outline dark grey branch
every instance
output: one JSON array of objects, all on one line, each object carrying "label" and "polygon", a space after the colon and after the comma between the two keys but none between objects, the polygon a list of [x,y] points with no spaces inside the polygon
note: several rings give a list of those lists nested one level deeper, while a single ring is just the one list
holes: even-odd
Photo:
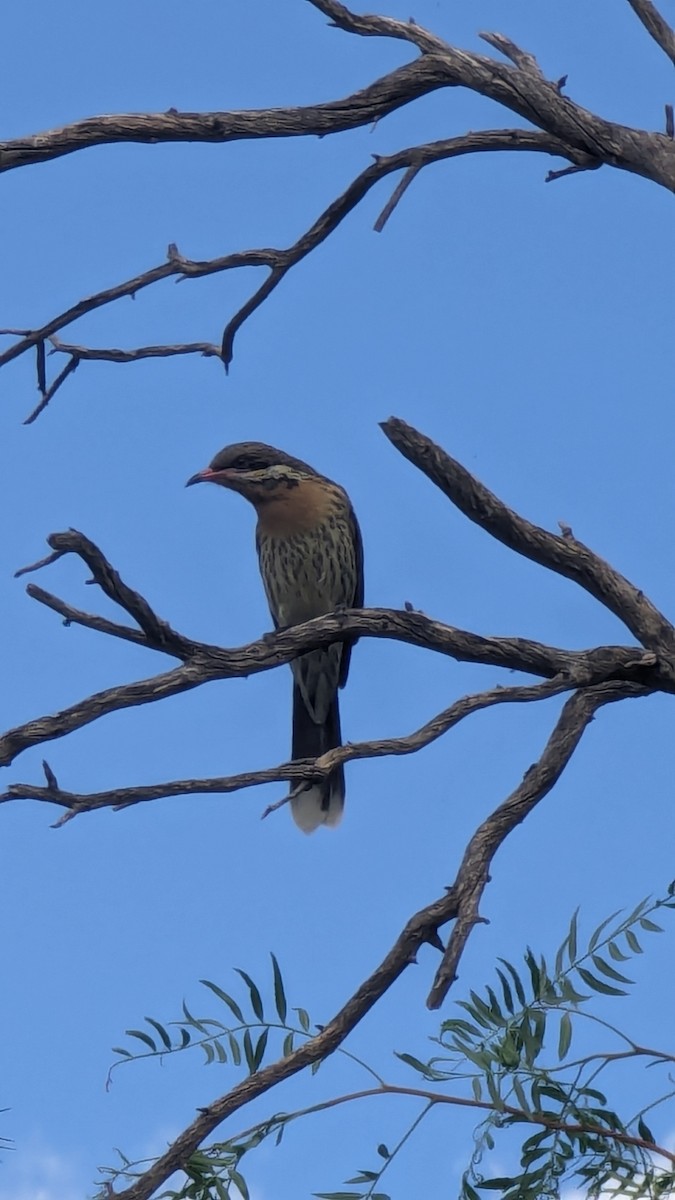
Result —
[{"label": "dark grey branch", "polygon": [[567,702],[540,758],[525,774],[521,783],[478,829],[467,846],[453,889],[457,902],[456,920],[445,952],[427,1001],[429,1008],[436,1009],[440,1007],[456,977],[457,966],[473,927],[480,922],[479,905],[489,878],[490,865],[498,848],[513,830],[551,790],[561,775],[595,714],[603,705],[629,698],[640,698],[651,693],[637,684],[599,684],[575,693]]},{"label": "dark grey branch", "polygon": [[[453,918],[462,923],[462,936],[458,935],[453,947],[452,936],[428,1003],[436,1008],[452,981],[466,938],[477,919],[472,910],[485,886],[487,866],[499,845],[549,789],[561,772],[594,712],[605,703],[646,693],[647,689],[601,685],[597,690],[575,695],[566,705],[539,763],[527,774],[522,786],[484,822],[470,843],[474,853],[466,855],[453,886],[447,889],[442,897],[413,915],[383,962],[320,1033],[286,1057],[249,1076],[205,1109],[133,1185],[116,1195],[118,1200],[147,1200],[176,1171],[184,1167],[189,1158],[213,1131],[236,1111],[306,1067],[332,1054],[407,968],[416,962],[417,952],[426,944],[439,947],[439,930]],[[535,773],[535,783],[528,787],[527,780]],[[449,968],[452,978],[444,977]]]},{"label": "dark grey branch", "polygon": [[332,1020],[315,1036],[287,1056],[245,1078],[230,1091],[199,1112],[198,1116],[175,1140],[164,1154],[129,1188],[114,1194],[117,1200],[147,1200],[176,1171],[183,1167],[191,1155],[218,1126],[234,1113],[284,1080],[332,1054],[410,965],[415,962],[418,951],[427,943],[438,946],[438,929],[455,915],[456,907],[453,892],[447,889],[441,897],[415,914],[407,923],[397,941],[376,970],[365,980]]},{"label": "dark grey branch", "polygon": [[[173,244],[168,247],[167,262],[77,302],[36,330],[8,330],[0,331],[20,338],[0,354],[0,367],[35,348],[38,356],[38,385],[42,398],[25,423],[31,423],[42,412],[69,373],[82,360],[132,362],[146,358],[193,354],[220,359],[227,368],[232,360],[235,335],[249,316],[269,297],[291,268],[324,242],[345,218],[380,180],[401,170],[416,174],[424,167],[443,160],[478,152],[529,151],[569,157],[568,147],[546,134],[527,130],[505,129],[475,133],[408,148],[387,156],[378,156],[320,216],[294,244],[286,248],[261,248],[235,253],[204,261],[196,261],[184,257]],[[105,348],[99,349],[61,342],[55,334],[89,313],[123,298],[133,297],[141,290],[172,276],[178,282],[245,267],[267,267],[269,276],[225,326],[220,346],[205,342],[143,347],[127,350]],[[53,352],[69,354],[69,362],[51,386],[47,387],[44,366],[44,343],[51,342]],[[405,188],[400,185],[375,228],[381,228]],[[577,163],[579,155],[572,154],[573,161]]]},{"label": "dark grey branch", "polygon": [[675,65],[675,32],[662,15],[651,0],[628,0],[628,2],[649,33]]},{"label": "dark grey branch", "polygon": [[514,551],[579,584],[618,617],[642,644],[663,654],[662,664],[664,675],[670,674],[675,681],[675,628],[641,591],[586,546],[574,538],[570,529],[559,537],[531,523],[514,512],[447,453],[399,418],[392,417],[380,426],[396,449],[431,479],[466,516]]},{"label": "dark grey branch", "polygon": [[[119,362],[192,353],[221,358],[226,367],[232,359],[234,336],[245,320],[269,297],[291,267],[327,237],[376,181],[394,170],[407,171],[375,227],[381,229],[411,180],[425,164],[459,154],[502,149],[532,149],[568,158],[570,167],[549,171],[548,180],[606,165],[638,174],[675,192],[675,144],[670,136],[618,125],[580,107],[562,93],[561,83],[546,80],[534,56],[500,33],[481,33],[481,37],[510,61],[505,62],[454,47],[418,25],[381,16],[356,14],[335,0],[310,0],[336,27],[361,36],[383,36],[407,41],[420,52],[420,57],[343,100],[299,108],[253,110],[248,112],[133,114],[94,117],[51,131],[0,144],[0,171],[61,156],[94,145],[117,142],[226,142],[242,139],[316,135],[321,136],[369,124],[439,88],[465,87],[516,113],[536,129],[495,130],[420,146],[380,159],[349,187],[295,245],[285,250],[258,249],[200,263],[184,259],[172,245],[167,263],[83,300],[38,329],[27,331],[0,358],[0,366],[35,346],[40,402],[28,419],[35,420],[80,361],[98,359]],[[69,354],[69,362],[49,387],[46,383],[45,342],[84,314],[171,276],[194,278],[239,266],[267,266],[270,275],[226,326],[219,349],[212,341],[115,349],[56,344],[55,349]],[[665,47],[669,28],[649,0],[631,0],[636,12]]]},{"label": "dark grey branch", "polygon": [[[552,697],[577,686],[568,673],[545,683],[527,686],[497,687],[488,691],[461,698],[413,733],[396,738],[379,739],[344,745],[330,751],[315,761],[299,760],[276,767],[219,778],[177,780],[155,784],[113,789],[97,793],[79,794],[62,790],[46,763],[45,770],[49,771],[46,788],[26,783],[11,784],[5,793],[0,795],[0,803],[21,799],[30,799],[59,805],[68,811],[56,823],[57,827],[78,814],[108,807],[118,810],[140,803],[182,795],[209,794],[226,794],[260,785],[285,781],[295,783],[328,777],[338,764],[369,758],[405,755],[416,752],[439,738],[472,713],[503,703],[529,703]],[[266,808],[262,815],[266,816],[284,806],[290,800],[288,796]]]}]

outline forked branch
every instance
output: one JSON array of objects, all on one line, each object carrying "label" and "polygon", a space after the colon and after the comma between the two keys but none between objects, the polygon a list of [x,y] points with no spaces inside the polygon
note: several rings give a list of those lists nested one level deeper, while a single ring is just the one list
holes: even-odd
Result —
[{"label": "forked branch", "polygon": [[[548,172],[547,182],[605,165],[638,174],[675,192],[675,145],[668,128],[661,134],[612,123],[574,103],[562,90],[566,77],[547,81],[534,56],[500,33],[483,33],[480,37],[503,57],[493,58],[455,47],[417,24],[382,16],[357,14],[335,0],[308,0],[336,27],[353,35],[404,39],[420,56],[342,100],[308,106],[235,112],[134,114],[95,116],[65,127],[0,143],[0,172],[60,157],[95,145],[116,143],[229,142],[234,140],[326,135],[377,123],[391,112],[441,88],[465,87],[508,109],[533,127],[482,131],[410,148],[374,160],[291,247],[242,251],[200,262],[183,257],[174,246],[169,247],[167,262],[78,302],[37,329],[1,332],[19,337],[0,357],[0,366],[35,348],[39,403],[26,420],[35,420],[81,362],[97,360],[127,363],[146,358],[193,354],[220,359],[227,369],[232,359],[235,334],[299,261],[329,237],[377,181],[396,171],[405,172],[374,226],[380,231],[419,170],[431,163],[469,153],[509,150],[537,151],[567,159],[570,166]],[[267,267],[269,275],[227,323],[220,340],[139,346],[127,349],[59,342],[56,335],[86,314],[167,278],[196,278],[245,266]],[[672,57],[675,35],[650,0],[630,0],[632,7],[661,47]],[[49,384],[46,378],[46,347],[69,356],[65,367]]]}]

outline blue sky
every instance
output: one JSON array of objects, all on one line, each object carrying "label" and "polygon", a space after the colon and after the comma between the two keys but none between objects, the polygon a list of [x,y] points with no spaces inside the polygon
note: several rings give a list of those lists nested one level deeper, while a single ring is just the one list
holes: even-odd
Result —
[{"label": "blue sky", "polygon": [[[394,412],[432,436],[520,513],[554,531],[561,519],[670,613],[675,599],[669,526],[673,505],[672,198],[649,182],[607,169],[544,185],[544,156],[498,154],[440,163],[420,174],[380,236],[371,229],[394,183],[377,186],[328,242],[298,266],[239,334],[229,378],[217,361],[191,358],[127,365],[83,364],[35,425],[20,424],[35,401],[34,361],[21,360],[0,373],[4,531],[1,545],[3,729],[170,664],[144,650],[73,627],[28,599],[14,569],[43,555],[46,534],[72,526],[84,531],[165,619],[190,636],[234,647],[270,628],[253,546],[254,513],[233,495],[182,486],[227,441],[261,438],[305,459],[349,489],[364,532],[367,604],[400,607],[407,601],[440,620],[484,634],[515,634],[574,648],[631,640],[617,621],[581,590],[513,555],[459,515],[387,442],[376,424]],[[197,1057],[125,1067],[105,1093],[112,1046],[146,1014],[171,1021],[183,1000],[207,1013],[197,980],[207,976],[231,990],[235,965],[266,981],[270,949],[278,955],[292,1000],[324,1022],[386,953],[408,916],[451,882],[468,837],[540,753],[561,702],[481,713],[417,756],[347,766],[347,816],[338,832],[302,838],[284,811],[261,824],[261,810],[283,792],[277,785],[228,797],[191,797],[85,816],[55,832],[56,813],[28,801],[4,806],[0,873],[5,981],[1,991],[3,1132],[17,1144],[0,1167],[11,1200],[69,1200],[91,1195],[97,1169],[118,1145],[129,1157],[159,1152],[201,1106],[233,1085],[228,1067],[203,1069]],[[169,242],[194,259],[293,241],[378,152],[517,121],[480,98],[454,89],[428,97],[371,128],[331,138],[205,146],[114,146],[3,175],[1,326],[35,326],[82,296],[162,262]],[[73,1],[60,10],[32,0],[4,10],[3,137],[24,135],[99,112],[223,109],[303,104],[346,95],[411,57],[404,44],[344,35],[302,0],[183,4]],[[472,936],[454,997],[490,979],[494,958],[556,947],[577,904],[589,923],[666,886],[675,872],[672,850],[672,723],[663,697],[603,709],[556,789],[499,853],[482,909],[491,922]],[[22,757],[2,778],[39,782],[44,753],[63,787],[78,791],[254,769],[286,760],[290,736],[290,674],[285,668],[113,716]],[[461,5],[419,0],[414,18],[463,47],[485,50],[477,31],[496,28],[535,53],[549,78],[568,74],[568,95],[607,118],[659,130],[673,83],[666,59],[620,0],[570,0],[563,6],[483,0]],[[462,694],[513,679],[394,643],[360,642],[342,704],[344,735],[352,741],[408,733]],[[332,1190],[405,1127],[404,1108],[380,1101],[320,1118],[250,1164],[249,1179],[257,1200]],[[170,281],[87,318],[63,336],[98,346],[213,339],[263,276],[254,270],[176,285]],[[408,1078],[390,1057],[394,1047],[422,1055],[439,1022],[422,1005],[437,961],[429,949],[349,1044],[396,1080]],[[435,1117],[390,1185],[396,1196],[423,1176],[428,1200],[451,1194],[470,1151],[470,1121]],[[664,936],[637,967],[638,993],[612,1006],[613,1018],[645,1041],[664,1046],[671,1033],[672,959]],[[296,1081],[235,1125],[361,1082],[332,1062],[312,1081]],[[35,579],[80,607],[113,613],[76,561],[63,560]],[[672,1111],[653,1123],[664,1137],[675,1127]],[[409,4],[388,0],[387,13],[408,18]]]}]

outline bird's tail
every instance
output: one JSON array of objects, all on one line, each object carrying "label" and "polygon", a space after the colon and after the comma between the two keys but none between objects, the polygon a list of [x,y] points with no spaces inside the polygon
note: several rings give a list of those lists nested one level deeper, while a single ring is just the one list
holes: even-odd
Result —
[{"label": "bird's tail", "polygon": [[[310,833],[321,825],[336,826],[341,820],[344,805],[345,787],[343,766],[338,766],[327,779],[317,784],[310,784],[291,799],[292,818],[303,832]],[[324,724],[316,724],[308,712],[299,687],[294,682],[293,693],[292,759],[310,758],[314,759],[341,744],[340,716],[338,698],[336,693]]]}]

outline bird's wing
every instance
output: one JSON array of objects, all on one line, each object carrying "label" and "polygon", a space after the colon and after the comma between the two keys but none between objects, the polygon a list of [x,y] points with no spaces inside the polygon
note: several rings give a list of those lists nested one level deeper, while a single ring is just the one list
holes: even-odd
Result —
[{"label": "bird's wing", "polygon": [[[355,589],[351,607],[358,608],[363,607],[364,597],[364,578],[363,545],[361,531],[354,511],[350,504],[349,514],[351,530],[354,544],[356,575]],[[340,673],[338,686],[341,688],[345,686],[348,675],[352,648],[358,638],[343,644]]]}]

